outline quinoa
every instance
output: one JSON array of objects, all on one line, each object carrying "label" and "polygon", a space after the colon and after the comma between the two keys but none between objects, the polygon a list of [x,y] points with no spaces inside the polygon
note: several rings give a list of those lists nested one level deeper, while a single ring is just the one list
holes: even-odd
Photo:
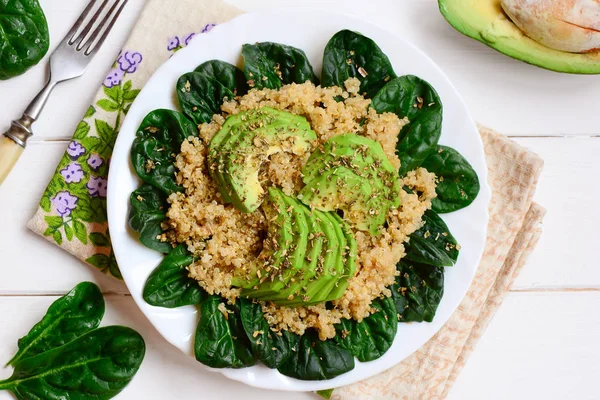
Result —
[{"label": "quinoa", "polygon": [[[211,122],[199,125],[199,137],[185,140],[176,159],[177,183],[184,188],[184,192],[172,194],[168,199],[170,206],[163,227],[163,240],[176,244],[184,243],[195,258],[188,272],[208,293],[222,295],[232,304],[240,295],[240,290],[230,285],[235,272],[256,259],[262,250],[267,233],[267,222],[261,207],[248,215],[223,202],[216,185],[210,177],[206,161],[208,144],[213,136],[218,132],[228,116],[244,111],[268,106],[305,117],[317,135],[318,145],[336,135],[352,132],[378,141],[394,167],[399,169],[400,161],[395,152],[399,131],[409,120],[402,120],[392,113],[377,114],[370,106],[371,101],[358,94],[360,83],[355,77],[345,82],[345,88],[335,87],[323,88],[310,83],[285,85],[278,89],[252,89],[245,95],[226,102],[221,106],[222,114],[214,115]],[[297,307],[279,306],[269,302],[260,302],[266,319],[273,331],[287,330],[301,335],[309,328],[315,329],[322,340],[336,336],[334,325],[345,319],[362,320],[373,312],[371,304],[374,299],[391,295],[388,287],[395,281],[396,265],[405,254],[404,244],[412,233],[421,227],[423,213],[431,207],[431,201],[435,196],[436,175],[420,168],[409,173],[400,181],[401,185],[409,187],[413,193],[401,192],[401,206],[388,211],[385,224],[379,235],[373,236],[363,231],[353,230],[357,245],[357,263],[355,276],[349,279],[348,286],[342,297],[332,302],[332,308],[321,304]],[[262,165],[260,175],[262,186],[278,186],[288,195],[296,195],[303,186],[301,170],[310,153],[300,155],[282,152],[273,155]]]}]

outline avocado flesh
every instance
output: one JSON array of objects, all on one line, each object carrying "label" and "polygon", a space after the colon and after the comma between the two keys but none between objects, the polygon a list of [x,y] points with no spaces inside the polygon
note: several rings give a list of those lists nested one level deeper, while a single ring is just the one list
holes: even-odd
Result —
[{"label": "avocado flesh", "polygon": [[263,300],[273,300],[273,297],[278,295],[283,288],[287,286],[290,282],[294,283],[296,279],[301,280],[308,241],[309,229],[308,222],[300,204],[294,199],[280,192],[279,194],[284,201],[288,212],[292,217],[292,225],[293,241],[288,250],[287,254],[283,255],[284,259],[280,264],[281,268],[274,276],[273,280],[259,284],[258,289],[252,290],[242,291],[242,295]]},{"label": "avocado flesh", "polygon": [[309,234],[308,239],[308,244],[304,261],[304,265],[301,274],[297,274],[295,281],[290,283],[280,292],[269,299],[271,301],[277,304],[283,304],[280,302],[294,302],[302,303],[305,294],[303,288],[307,286],[313,279],[317,272],[317,264],[322,251],[323,251],[324,237],[325,236],[318,223],[315,215],[310,209],[297,200],[298,208],[304,212],[308,225]]},{"label": "avocado flesh", "polygon": [[325,300],[326,301],[332,301],[340,298],[347,288],[349,279],[355,276],[356,269],[357,244],[352,231],[350,228],[339,216],[335,215],[335,217],[342,228],[346,240],[347,246],[345,254],[345,268],[343,274],[338,282],[336,286]]},{"label": "avocado flesh", "polygon": [[304,117],[267,107],[256,110],[250,110],[233,115],[228,118],[219,132],[214,136],[209,145],[209,153],[208,160],[211,174],[224,200],[232,203],[237,208],[244,212],[249,213],[257,209],[262,202],[265,193],[260,183],[259,172],[261,165],[273,154],[281,152],[290,152],[296,154],[303,154],[311,148],[316,135]]},{"label": "avocado flesh", "polygon": [[366,137],[352,134],[335,135],[320,148],[313,152],[303,170],[303,180],[306,185],[300,193],[299,198],[307,205],[325,211],[344,210],[344,220],[350,221],[358,230],[368,231],[373,235],[378,234],[380,227],[384,224],[388,209],[400,206],[400,182],[396,171],[379,143]]},{"label": "avocado flesh", "polygon": [[265,240],[269,245],[265,246],[255,262],[251,264],[243,274],[234,276],[232,280],[232,286],[240,287],[244,290],[253,291],[260,289],[260,286],[277,274],[281,267],[282,262],[287,260],[286,255],[290,250],[294,237],[292,226],[292,216],[287,211],[288,207],[280,191],[276,189],[270,188],[268,198],[263,207],[266,218],[270,221],[269,226],[269,231]]},{"label": "avocado flesh", "polygon": [[334,268],[340,246],[334,224],[327,213],[316,210],[312,210],[315,217],[324,236],[324,240],[321,253],[318,258],[317,269],[316,275],[303,288],[303,296],[292,300],[281,300],[276,304],[290,306],[299,306],[317,303],[321,301],[315,301],[315,296],[322,291],[323,288],[336,278],[328,272]]},{"label": "avocado flesh", "polygon": [[439,8],[444,17],[456,30],[489,46],[511,57],[540,67],[559,72],[582,74],[600,74],[600,52],[594,52],[581,54],[571,53],[554,50],[540,44],[528,37],[506,16],[501,7],[500,0],[439,0]]}]

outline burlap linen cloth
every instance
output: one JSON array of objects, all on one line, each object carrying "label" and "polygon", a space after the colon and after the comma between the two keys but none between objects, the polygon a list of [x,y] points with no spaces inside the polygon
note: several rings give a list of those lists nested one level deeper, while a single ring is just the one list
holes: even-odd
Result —
[{"label": "burlap linen cloth", "polygon": [[[80,123],[40,202],[40,207],[29,223],[31,229],[92,266],[117,278],[121,276],[112,252],[106,217],[106,179],[113,145],[123,119],[136,95],[157,68],[175,52],[186,46],[193,36],[209,31],[213,26],[239,15],[241,11],[218,0],[149,0],[130,36],[109,72],[93,103]],[[334,390],[330,398],[337,400],[440,399],[445,397],[465,362],[541,235],[541,223],[545,210],[531,201],[543,163],[539,157],[498,133],[480,126],[489,172],[489,181],[493,192],[486,250],[472,285],[462,303],[442,329],[425,345],[402,363],[381,374],[356,384]]]}]

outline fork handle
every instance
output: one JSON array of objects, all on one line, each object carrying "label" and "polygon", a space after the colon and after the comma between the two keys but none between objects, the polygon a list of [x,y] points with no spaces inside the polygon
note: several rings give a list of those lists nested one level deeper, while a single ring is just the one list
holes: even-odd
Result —
[{"label": "fork handle", "polygon": [[0,186],[12,169],[18,160],[26,146],[27,140],[32,134],[31,129],[31,124],[35,121],[30,117],[24,114],[20,119],[12,122],[9,130],[0,137]]}]

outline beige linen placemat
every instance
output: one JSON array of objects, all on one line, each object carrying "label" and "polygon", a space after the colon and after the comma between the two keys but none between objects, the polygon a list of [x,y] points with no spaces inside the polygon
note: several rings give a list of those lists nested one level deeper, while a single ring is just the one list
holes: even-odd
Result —
[{"label": "beige linen placemat", "polygon": [[[209,31],[213,26],[239,15],[241,11],[218,0],[149,0],[129,38],[112,66],[94,100],[79,125],[40,202],[40,206],[28,225],[31,229],[87,263],[116,278],[122,278],[111,247],[106,217],[106,180],[112,149],[123,119],[139,91],[157,68],[196,35]],[[531,201],[543,163],[540,158],[503,136],[480,126],[489,170],[489,180],[493,193],[490,209],[487,247],[473,283],[461,305],[441,330],[423,347],[399,365],[371,379],[333,391],[331,398],[338,400],[436,399],[445,397],[469,355],[540,236],[544,209]]]}]

